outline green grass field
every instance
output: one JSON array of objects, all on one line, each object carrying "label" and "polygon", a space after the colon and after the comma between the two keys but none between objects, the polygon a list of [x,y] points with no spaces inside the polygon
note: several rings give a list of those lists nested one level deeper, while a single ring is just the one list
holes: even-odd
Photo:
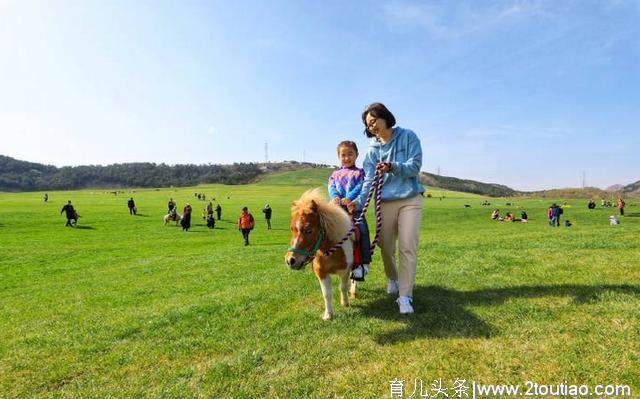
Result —
[{"label": "green grass field", "polygon": [[[295,272],[286,268],[283,259],[289,240],[289,206],[305,189],[324,184],[329,172],[321,170],[284,173],[251,186],[201,186],[193,188],[126,191],[116,196],[101,190],[49,193],[51,203],[43,204],[42,193],[0,194],[0,397],[165,398],[262,398],[390,397],[390,380],[405,380],[405,397],[409,397],[416,379],[427,385],[440,378],[453,398],[452,385],[457,378],[480,383],[523,384],[529,380],[542,384],[622,384],[631,386],[635,397],[640,396],[640,202],[630,200],[620,226],[608,226],[607,217],[617,210],[586,210],[586,201],[570,200],[563,216],[575,224],[570,228],[550,228],[545,219],[550,200],[489,199],[492,207],[480,207],[483,197],[434,190],[425,203],[414,304],[417,314],[401,317],[394,302],[385,292],[386,282],[378,252],[370,274],[350,308],[339,307],[336,279],[334,287],[335,320],[322,322],[323,303],[317,281],[309,271]],[[161,223],[169,196],[175,198],[181,210],[187,200],[194,206],[193,229],[187,233]],[[223,206],[222,220],[213,231],[207,229],[199,214],[206,203],[193,199],[196,191],[215,197]],[[234,222],[245,204],[258,220],[249,247],[244,247]],[[495,205],[504,213],[524,207],[530,216],[530,224],[492,222],[488,216]],[[81,216],[78,228],[66,228],[59,209],[70,198]],[[260,210],[267,202],[274,208],[273,230],[267,232]],[[137,201],[139,216],[130,216],[125,203],[130,195]]]}]

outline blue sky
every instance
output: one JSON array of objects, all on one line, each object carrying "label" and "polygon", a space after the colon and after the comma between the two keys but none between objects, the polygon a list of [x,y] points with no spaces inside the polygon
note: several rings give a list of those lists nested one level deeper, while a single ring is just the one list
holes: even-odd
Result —
[{"label": "blue sky", "polygon": [[335,146],[340,140],[353,139],[366,150],[360,115],[366,104],[380,100],[392,110],[401,126],[414,130],[422,140],[424,154],[423,171],[504,184],[520,190],[581,186],[583,170],[588,185],[603,187],[616,183],[625,184],[640,180],[640,1],[426,1],[422,2],[308,1],[203,1],[193,2],[0,0],[0,154],[31,161],[57,165],[102,164],[141,161],[176,163],[222,163],[264,161],[264,144],[268,141],[270,161],[300,160],[336,164]]}]

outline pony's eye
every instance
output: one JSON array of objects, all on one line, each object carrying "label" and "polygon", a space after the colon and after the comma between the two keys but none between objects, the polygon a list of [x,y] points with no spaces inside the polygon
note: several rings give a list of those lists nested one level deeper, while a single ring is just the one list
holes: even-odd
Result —
[{"label": "pony's eye", "polygon": [[309,235],[313,232],[312,231],[311,229],[306,229],[308,230],[304,230],[304,234]]}]

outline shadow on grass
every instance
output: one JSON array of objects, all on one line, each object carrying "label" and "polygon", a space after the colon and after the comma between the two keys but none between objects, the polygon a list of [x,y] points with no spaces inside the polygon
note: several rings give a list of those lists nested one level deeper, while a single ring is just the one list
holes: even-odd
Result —
[{"label": "shadow on grass", "polygon": [[638,212],[634,212],[636,213],[627,213],[626,212],[625,217],[640,217],[640,213]]},{"label": "shadow on grass", "polygon": [[501,305],[507,300],[513,298],[572,297],[574,302],[579,304],[597,302],[604,293],[613,292],[640,295],[640,286],[630,285],[598,285],[594,286],[576,285],[545,285],[541,286],[525,286],[467,291],[458,291],[437,286],[414,287],[414,307],[417,313],[410,315],[399,315],[397,305],[391,297],[381,290],[372,291],[377,299],[363,307],[363,315],[391,321],[404,321],[404,326],[376,337],[376,341],[382,345],[386,345],[425,337],[440,338],[462,337],[467,338],[490,338],[498,333],[491,325],[478,317],[466,308],[470,306],[482,306]]},{"label": "shadow on grass", "polygon": [[149,215],[140,213],[138,213],[134,216],[143,217],[149,217]]},{"label": "shadow on grass", "polygon": [[92,226],[87,226],[84,225],[80,226],[75,226],[75,229],[86,230],[96,230],[96,228]]}]

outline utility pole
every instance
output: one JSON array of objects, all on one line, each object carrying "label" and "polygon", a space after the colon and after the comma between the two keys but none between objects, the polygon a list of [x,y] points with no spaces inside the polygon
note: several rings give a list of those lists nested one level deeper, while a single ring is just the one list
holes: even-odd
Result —
[{"label": "utility pole", "polygon": [[268,143],[269,142],[265,141],[264,152],[265,150],[265,163],[269,163],[268,152]]},{"label": "utility pole", "polygon": [[303,163],[306,162],[306,150],[303,150],[303,154],[302,161]]},{"label": "utility pole", "polygon": [[438,166],[437,169],[437,175],[441,175],[440,170],[440,166]]},{"label": "utility pole", "polygon": [[583,169],[582,176],[582,188],[584,189],[586,186],[586,173]]}]

